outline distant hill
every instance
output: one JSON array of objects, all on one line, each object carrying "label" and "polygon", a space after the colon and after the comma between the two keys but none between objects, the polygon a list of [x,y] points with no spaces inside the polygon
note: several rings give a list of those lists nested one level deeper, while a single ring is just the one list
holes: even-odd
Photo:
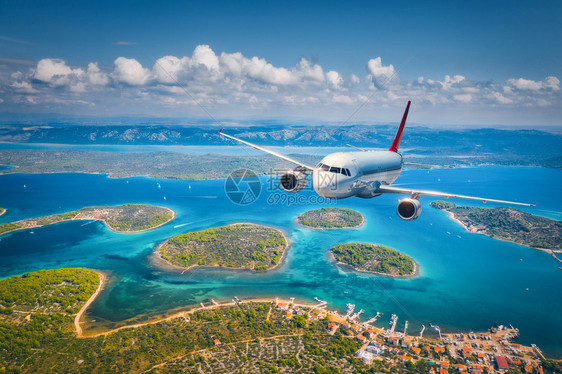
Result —
[{"label": "distant hill", "polygon": [[[213,145],[224,144],[225,140],[217,136],[218,128],[211,126],[137,125],[133,126],[119,125],[110,125],[106,126],[59,124],[44,126],[33,126],[22,124],[0,124],[0,142],[32,143],[154,145]],[[543,155],[552,157],[559,156],[562,142],[562,135],[533,130],[512,130],[478,129],[448,130],[419,127],[410,127],[405,131],[402,143],[403,147],[413,149],[417,153],[480,153],[507,153],[512,152],[530,154],[540,151]],[[395,134],[397,126],[381,125],[366,126],[358,125],[338,127],[306,126],[256,126],[246,127],[228,127],[228,133],[253,142],[264,145],[321,146],[343,146],[348,143],[360,147],[388,148]]]}]

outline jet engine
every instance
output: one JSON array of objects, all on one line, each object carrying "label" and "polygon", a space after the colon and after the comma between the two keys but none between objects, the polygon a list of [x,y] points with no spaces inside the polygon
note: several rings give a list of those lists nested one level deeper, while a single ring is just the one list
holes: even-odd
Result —
[{"label": "jet engine", "polygon": [[400,218],[404,220],[409,221],[417,219],[421,213],[422,209],[421,203],[417,199],[411,198],[405,198],[407,199],[400,200],[397,207],[397,213]]},{"label": "jet engine", "polygon": [[294,193],[298,192],[304,189],[307,183],[307,174],[297,169],[293,170],[289,170],[280,177],[280,185],[283,190],[287,192]]}]

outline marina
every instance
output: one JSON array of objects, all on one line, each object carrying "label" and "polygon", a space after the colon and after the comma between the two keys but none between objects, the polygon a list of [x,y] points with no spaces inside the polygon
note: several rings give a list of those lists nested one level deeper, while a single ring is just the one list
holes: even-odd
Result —
[{"label": "marina", "polygon": [[305,315],[309,321],[325,320],[329,321],[327,334],[333,334],[338,330],[348,338],[357,340],[362,347],[353,355],[367,364],[377,361],[386,361],[398,364],[415,363],[422,359],[429,364],[429,373],[454,367],[460,372],[483,373],[502,372],[509,369],[516,369],[528,372],[543,373],[542,362],[545,358],[536,344],[526,346],[515,342],[520,334],[518,329],[511,325],[507,326],[495,324],[495,326],[483,332],[455,333],[443,333],[440,327],[433,324],[429,325],[438,333],[438,338],[423,338],[424,326],[418,336],[407,334],[409,321],[405,321],[403,333],[396,331],[398,316],[392,313],[389,321],[390,329],[377,328],[369,323],[376,320],[380,313],[365,322],[358,321],[358,313],[352,314],[356,305],[348,303],[346,314],[340,314],[335,311],[328,311],[326,302],[321,303],[324,309],[316,314],[311,313],[318,305],[296,303],[294,298],[284,301],[277,297],[273,303],[276,308],[286,310],[286,319],[290,319],[295,315]]}]

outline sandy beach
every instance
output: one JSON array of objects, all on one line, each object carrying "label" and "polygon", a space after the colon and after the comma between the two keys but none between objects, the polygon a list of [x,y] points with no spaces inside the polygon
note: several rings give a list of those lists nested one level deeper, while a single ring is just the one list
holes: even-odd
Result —
[{"label": "sandy beach", "polygon": [[97,297],[103,288],[106,277],[104,273],[96,270],[96,272],[99,276],[99,283],[98,287],[94,293],[87,301],[76,315],[74,320],[74,324],[78,338],[82,336],[82,329],[80,325],[80,320],[82,316],[87,309],[91,304]]}]

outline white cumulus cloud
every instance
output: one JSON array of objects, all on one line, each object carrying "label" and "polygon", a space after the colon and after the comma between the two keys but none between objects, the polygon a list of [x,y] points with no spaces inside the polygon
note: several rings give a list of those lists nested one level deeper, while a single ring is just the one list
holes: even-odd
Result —
[{"label": "white cumulus cloud", "polygon": [[155,77],[159,82],[164,83],[175,83],[177,82],[182,71],[185,70],[189,60],[186,56],[184,59],[180,59],[174,56],[165,56],[158,59],[155,63],[152,70]]},{"label": "white cumulus cloud", "polygon": [[219,71],[219,59],[211,48],[207,45],[200,45],[196,47],[196,48],[193,54],[192,60],[194,64],[204,65],[208,70],[213,71]]},{"label": "white cumulus cloud", "polygon": [[142,67],[142,66],[138,61],[134,59],[130,59],[123,57],[118,57],[114,62],[114,69],[112,73],[112,77],[117,81],[133,86],[146,84],[149,80],[151,76],[150,70]]},{"label": "white cumulus cloud", "polygon": [[97,63],[89,63],[88,66],[86,74],[88,78],[89,83],[93,85],[102,86],[108,85],[110,81],[109,76],[105,73],[100,70]]},{"label": "white cumulus cloud", "polygon": [[335,89],[339,89],[343,83],[343,79],[338,72],[334,71],[330,71],[326,73],[326,78],[331,87]]},{"label": "white cumulus cloud", "polygon": [[476,81],[465,75],[455,74],[427,77],[416,74],[412,81],[401,80],[392,64],[384,65],[380,56],[367,60],[367,78],[362,80],[355,74],[346,72],[345,79],[340,71],[333,69],[327,71],[320,65],[304,58],[286,66],[275,65],[261,56],[246,56],[240,52],[216,52],[208,45],[198,45],[188,57],[165,56],[158,58],[152,67],[145,67],[135,58],[117,57],[112,66],[100,66],[94,61],[79,68],[61,59],[49,58],[40,60],[36,67],[23,71],[4,71],[0,77],[0,92],[6,108],[6,103],[22,106],[33,104],[39,110],[52,110],[59,104],[68,107],[77,104],[88,107],[109,108],[130,108],[134,112],[141,112],[148,107],[154,113],[169,113],[182,114],[202,104],[221,115],[239,114],[255,116],[285,114],[288,105],[295,116],[334,118],[339,115],[347,117],[357,103],[368,103],[361,110],[371,114],[387,110],[411,100],[416,108],[431,107],[462,111],[467,109],[514,110],[521,108],[536,108],[549,107],[549,112],[561,107],[560,80],[553,75],[538,81],[522,78],[499,81]]},{"label": "white cumulus cloud", "polygon": [[393,82],[398,80],[398,75],[392,64],[385,66],[382,63],[381,57],[377,57],[369,60],[367,66],[368,70],[373,78],[376,85],[379,88],[388,83]]},{"label": "white cumulus cloud", "polygon": [[59,59],[51,59],[47,58],[39,61],[33,75],[35,79],[48,83],[53,86],[62,86],[71,84],[72,80],[80,79],[84,73],[84,72],[81,68],[73,69],[66,65],[66,61]]},{"label": "white cumulus cloud", "polygon": [[559,79],[553,76],[549,76],[542,81],[538,81],[530,80],[522,78],[514,79],[508,79],[507,83],[513,87],[519,90],[523,90],[538,91],[544,89],[550,89],[554,91],[558,91],[560,82]]}]

